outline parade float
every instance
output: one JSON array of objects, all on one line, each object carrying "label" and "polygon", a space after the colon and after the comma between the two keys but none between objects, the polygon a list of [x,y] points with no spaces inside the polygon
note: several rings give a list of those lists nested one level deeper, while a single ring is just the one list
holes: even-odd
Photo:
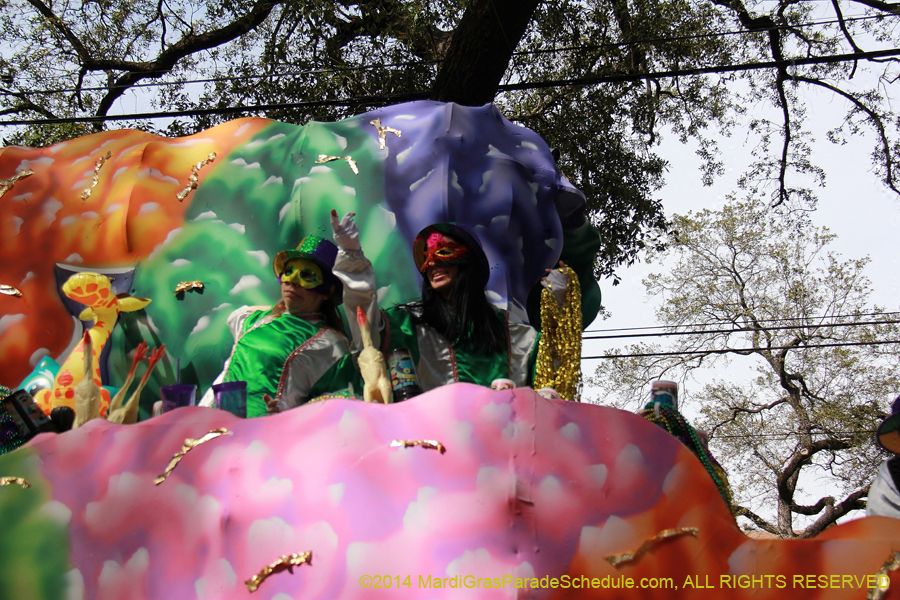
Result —
[{"label": "parade float", "polygon": [[[136,131],[110,131],[43,148],[0,149],[0,285],[0,384],[34,395],[43,410],[72,401],[84,372],[96,371],[98,416],[65,433],[43,433],[0,458],[0,598],[496,598],[682,597],[825,598],[893,597],[900,555],[900,521],[871,517],[831,528],[812,541],[751,540],[740,531],[708,468],[685,444],[640,416],[605,407],[544,398],[528,388],[498,391],[468,384],[449,385],[391,406],[334,398],[259,419],[242,419],[214,408],[184,407],[150,418],[160,387],[180,382],[207,388],[232,347],[225,318],[235,306],[271,304],[278,298],[270,267],[275,254],[310,234],[330,236],[329,212],[355,212],[379,282],[378,303],[387,307],[417,298],[419,278],[409,249],[416,232],[435,222],[462,222],[478,234],[490,264],[489,299],[537,322],[541,277],[562,258],[579,276],[584,324],[590,322],[599,308],[599,289],[591,274],[598,234],[585,217],[584,198],[558,171],[547,146],[535,133],[507,122],[496,108],[421,102],[394,106],[334,123],[287,124],[261,119],[239,119],[186,138],[167,139]],[[118,409],[139,411],[140,422],[132,424]]]}]

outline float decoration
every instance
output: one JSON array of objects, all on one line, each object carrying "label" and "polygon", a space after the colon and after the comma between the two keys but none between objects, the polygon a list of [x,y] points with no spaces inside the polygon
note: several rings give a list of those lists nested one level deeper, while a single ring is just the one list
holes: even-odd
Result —
[{"label": "float decoration", "polygon": [[[347,399],[320,402],[259,419],[241,419],[223,411],[198,407],[181,408],[126,428],[98,419],[62,435],[40,435],[27,446],[0,457],[0,475],[26,478],[33,486],[25,495],[0,488],[0,513],[11,526],[0,528],[0,552],[36,569],[55,564],[62,586],[55,593],[35,591],[28,600],[67,598],[141,598],[145,600],[236,600],[249,597],[244,579],[281,556],[312,549],[317,564],[296,577],[269,577],[263,587],[265,598],[366,600],[400,595],[361,587],[362,575],[413,574],[411,596],[448,600],[466,595],[483,600],[533,596],[550,600],[631,599],[636,590],[602,588],[601,581],[670,577],[676,587],[640,590],[642,600],[705,600],[712,596],[698,581],[716,585],[715,598],[742,600],[839,600],[865,597],[866,582],[898,548],[900,520],[871,517],[838,525],[809,540],[750,539],[741,532],[704,468],[681,442],[639,416],[612,408],[544,399],[525,387],[501,392],[467,384],[453,384],[387,407]],[[153,480],[185,439],[224,428],[230,432],[177,466],[177,480],[156,486]],[[793,584],[793,576],[855,576],[863,587],[805,589]],[[673,535],[651,546],[638,559],[613,567],[606,557],[630,553],[663,531],[696,528],[696,534]],[[389,451],[391,440],[442,440],[454,452]],[[522,581],[547,577],[598,582],[581,588],[524,590]],[[0,560],[0,597],[13,597],[23,575]],[[718,581],[772,577],[772,587],[722,587]],[[482,579],[480,588],[462,592],[445,584],[468,575]],[[504,589],[486,588],[483,578],[510,578]],[[20,523],[42,523],[26,536]],[[418,586],[417,575],[433,579],[426,589]],[[775,577],[785,578],[786,588],[775,588]],[[26,541],[40,533],[41,545]],[[897,570],[885,576],[897,582]],[[896,597],[895,584],[885,598]]]},{"label": "float decoration", "polygon": [[19,180],[34,174],[34,171],[30,169],[24,169],[26,170],[19,171],[11,178],[0,180],[0,198],[15,185]]},{"label": "float decoration", "polygon": [[[85,356],[85,349],[88,344],[86,337],[75,347],[61,366],[54,380],[53,388],[38,391],[34,399],[47,415],[54,407],[63,406],[74,408],[76,387],[85,378],[91,378],[96,386],[101,386],[99,357],[109,339],[120,313],[141,310],[150,303],[149,299],[114,294],[109,277],[93,272],[83,271],[70,276],[62,288],[65,296],[86,307],[78,317],[83,321],[94,321],[94,325],[83,334],[90,337],[89,356]],[[97,416],[105,416],[110,402],[110,392],[102,388],[97,391],[101,395]],[[76,416],[83,423],[87,416],[83,414],[79,417],[76,409]],[[83,366],[89,362],[90,370]],[[85,389],[85,395],[93,392]]]},{"label": "float decoration", "polygon": [[[333,123],[286,124],[257,118],[238,119],[185,138],[168,139],[136,131],[103,132],[40,149],[0,148],[0,174],[31,165],[38,174],[16,183],[16,194],[0,197],[0,212],[13,216],[0,226],[12,260],[3,280],[28,296],[28,304],[0,294],[0,313],[13,317],[0,341],[6,385],[15,385],[30,374],[35,352],[63,361],[76,334],[58,297],[42,284],[54,276],[55,265],[105,271],[130,265],[134,279],[117,291],[174,290],[180,282],[197,280],[198,268],[204,268],[204,293],[184,303],[176,295],[158,294],[143,313],[122,315],[107,344],[110,358],[100,363],[105,385],[120,386],[131,366],[130,354],[140,342],[163,343],[182,360],[184,381],[206,388],[221,370],[231,344],[226,318],[235,307],[275,304],[278,292],[267,270],[273,255],[308,235],[327,235],[330,209],[357,213],[364,244],[379,281],[388,283],[378,293],[385,307],[417,299],[421,280],[408,253],[415,234],[430,223],[464,221],[483,241],[491,269],[488,291],[492,303],[522,313],[535,283],[562,256],[581,277],[584,311],[597,311],[600,292],[590,273],[599,235],[584,218],[584,197],[561,176],[544,141],[533,132],[508,122],[495,106],[471,107],[423,101],[388,107]],[[110,172],[109,183],[96,187],[87,202],[71,197],[71,189],[83,189],[84,164],[109,151],[113,155],[102,168]],[[141,414],[148,417],[159,386],[174,383],[174,369],[156,369],[142,396]],[[197,189],[173,206],[160,201],[184,191],[184,164],[195,167],[215,152],[218,158],[197,172]],[[351,158],[360,172],[315,163],[318,156]],[[585,261],[567,258],[569,249]]]},{"label": "float decoration", "polygon": [[311,550],[306,552],[284,555],[278,560],[260,570],[260,572],[244,582],[250,592],[255,592],[259,587],[263,581],[272,575],[286,570],[293,575],[293,567],[298,567],[303,564],[311,564],[312,554]]},{"label": "float decoration", "polygon": [[627,562],[635,561],[661,541],[675,537],[688,534],[697,537],[699,530],[695,527],[668,529],[660,532],[651,538],[645,541],[636,549],[632,551],[617,555],[605,557],[605,560],[615,567],[617,567]]},{"label": "float decoration", "polygon": [[867,600],[882,600],[885,596],[888,589],[890,589],[889,582],[888,573],[895,571],[900,568],[900,552],[894,550],[875,575],[876,582],[881,583],[888,579],[888,585],[883,587],[876,585],[876,587],[871,588],[869,592],[866,596]]},{"label": "float decoration", "polygon": [[216,159],[217,155],[214,151],[203,160],[192,166],[192,171],[187,186],[176,195],[176,198],[181,202],[194,190],[198,188],[199,184],[199,170]]},{"label": "float decoration", "polygon": [[166,480],[171,473],[189,451],[200,445],[224,435],[229,434],[228,429],[222,428],[218,428],[208,432],[198,439],[190,438],[185,438],[183,448],[173,456],[163,473],[154,480],[154,484],[158,486]]},{"label": "float decoration", "polygon": [[26,479],[19,477],[0,477],[0,487],[15,484],[20,486],[24,489],[27,489],[31,487],[31,485]]},{"label": "float decoration", "polygon": [[356,161],[355,162],[351,156],[331,156],[323,154],[320,154],[314,164],[323,164],[334,161],[342,160],[346,161],[352,171],[356,176],[360,173]]},{"label": "float decoration", "polygon": [[17,297],[22,297],[22,293],[17,289],[9,285],[4,284],[0,284],[0,294]]},{"label": "float decoration", "polygon": [[402,132],[399,130],[392,127],[382,126],[380,118],[370,121],[371,125],[375,126],[378,133],[379,147],[382,150],[386,149],[386,133],[394,133],[398,138],[402,137]]},{"label": "float decoration", "polygon": [[436,440],[402,440],[394,439],[389,446],[393,447],[401,447],[405,448],[418,446],[427,449],[432,449],[437,450],[443,455],[446,451],[445,446],[440,442]]},{"label": "float decoration", "polygon": [[112,152],[108,151],[105,156],[99,157],[95,164],[94,173],[90,187],[85,189],[80,196],[82,201],[88,200],[91,196],[95,187],[99,184],[99,174],[100,170],[107,160],[109,160],[112,156]]},{"label": "float decoration", "polygon": [[172,292],[178,299],[183,299],[186,292],[195,291],[201,295],[204,291],[204,284],[198,280],[192,281],[181,281]]}]

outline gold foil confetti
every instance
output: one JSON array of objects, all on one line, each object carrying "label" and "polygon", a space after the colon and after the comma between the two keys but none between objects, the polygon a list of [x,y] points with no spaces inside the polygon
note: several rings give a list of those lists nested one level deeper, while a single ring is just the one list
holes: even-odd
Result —
[{"label": "gold foil confetti", "polygon": [[198,280],[188,282],[184,281],[181,281],[173,292],[174,295],[178,296],[179,294],[183,294],[187,291],[196,290],[202,292],[205,288],[204,284]]},{"label": "gold foil confetti", "polygon": [[900,552],[892,551],[875,576],[875,586],[870,589],[865,600],[882,600],[886,594],[890,586],[890,579],[887,573],[897,570],[900,566]]},{"label": "gold foil confetti", "polygon": [[216,159],[217,155],[214,151],[203,160],[192,166],[192,172],[187,186],[175,196],[179,201],[183,201],[195,188],[197,190],[199,178],[198,179],[199,170]]},{"label": "gold foil confetti", "polygon": [[337,160],[343,160],[347,162],[350,167],[351,171],[355,174],[359,174],[359,170],[356,161],[352,159],[349,155],[345,157],[320,154],[314,164],[322,164],[330,162]]},{"label": "gold foil confetti", "polygon": [[699,530],[693,527],[687,527],[683,528],[667,529],[660,532],[652,538],[645,540],[635,551],[612,556],[604,557],[605,560],[615,567],[617,567],[623,563],[632,561],[637,559],[655,545],[663,540],[687,534],[696,536]]},{"label": "gold foil confetti", "polygon": [[283,555],[276,561],[264,567],[254,576],[244,582],[250,592],[256,591],[263,581],[270,576],[276,573],[281,572],[286,570],[293,575],[293,567],[298,567],[303,564],[311,564],[312,551],[301,552],[288,555]]},{"label": "gold foil confetti", "polygon": [[26,479],[19,477],[0,477],[0,486],[5,486],[15,484],[20,485],[24,490],[32,486]]},{"label": "gold foil confetti", "polygon": [[394,133],[399,139],[403,133],[401,131],[391,127],[381,125],[380,117],[370,122],[371,125],[375,126],[378,132],[379,143],[380,149],[384,150],[386,147],[386,133]]},{"label": "gold foil confetti", "polygon": [[4,284],[0,284],[0,294],[8,295],[16,297],[22,297],[22,293],[17,289],[11,286]]},{"label": "gold foil confetti", "polygon": [[97,186],[99,179],[99,174],[100,170],[107,160],[111,159],[112,153],[108,151],[105,156],[99,157],[95,164],[94,173],[91,186],[83,191],[80,198],[85,201],[91,197],[93,189]]},{"label": "gold foil confetti", "polygon": [[175,454],[170,461],[163,474],[157,477],[154,481],[155,485],[159,485],[166,480],[170,474],[183,458],[187,452],[200,445],[223,435],[229,434],[228,430],[224,428],[218,428],[210,431],[198,439],[189,438],[185,439],[182,450]]},{"label": "gold foil confetti", "polygon": [[0,180],[0,198],[21,179],[34,174],[34,171],[30,169],[26,169],[18,172],[9,179]]},{"label": "gold foil confetti", "polygon": [[446,451],[445,445],[435,440],[398,440],[394,439],[389,446],[393,447],[404,447],[420,446],[427,449],[433,449],[437,450],[443,455]]}]

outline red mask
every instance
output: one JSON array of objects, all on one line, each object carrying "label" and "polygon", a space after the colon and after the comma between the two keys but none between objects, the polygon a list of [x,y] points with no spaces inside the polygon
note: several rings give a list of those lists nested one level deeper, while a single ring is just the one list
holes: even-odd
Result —
[{"label": "red mask", "polygon": [[426,240],[425,257],[421,267],[421,271],[425,271],[429,264],[436,263],[441,263],[451,265],[456,265],[466,263],[469,259],[467,246],[451,239],[438,232],[432,232]]}]

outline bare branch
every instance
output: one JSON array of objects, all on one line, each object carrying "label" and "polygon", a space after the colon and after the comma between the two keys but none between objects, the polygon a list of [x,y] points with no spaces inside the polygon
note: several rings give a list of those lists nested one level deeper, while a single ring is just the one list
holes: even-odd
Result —
[{"label": "bare branch", "polygon": [[885,182],[891,190],[900,195],[900,190],[896,187],[894,182],[892,162],[893,162],[889,141],[881,118],[875,111],[871,109],[851,94],[832,85],[819,80],[803,76],[795,76],[793,80],[825,88],[843,97],[848,100],[859,110],[865,113],[878,132],[884,154],[884,163],[886,175]]},{"label": "bare branch", "polygon": [[855,491],[847,496],[843,501],[836,505],[833,504],[834,498],[825,498],[819,502],[825,501],[826,508],[824,513],[809,527],[799,533],[798,537],[803,538],[810,538],[817,535],[826,528],[851,511],[856,510],[864,509],[867,503],[862,499],[868,496],[869,485]]},{"label": "bare branch", "polygon": [[[179,41],[163,50],[152,63],[143,63],[145,67],[137,70],[131,69],[117,79],[111,89],[100,101],[96,114],[105,116],[115,100],[122,96],[127,89],[144,78],[158,78],[170,71],[179,60],[194,53],[221,45],[230,41],[257,27],[264,21],[275,6],[281,3],[281,0],[258,0],[249,12],[225,26],[199,35],[188,32]],[[103,126],[98,123],[98,128]]]},{"label": "bare branch", "polygon": [[[832,4],[834,8],[842,33],[855,52],[863,52],[856,44],[849,32],[846,25],[844,17],[839,4],[838,0],[832,0]],[[853,68],[848,79],[852,79],[856,72],[858,61],[854,61]]]},{"label": "bare branch", "polygon": [[771,534],[780,536],[781,532],[774,526],[769,523],[764,519],[746,507],[741,506],[737,506],[734,514],[737,517],[742,516],[747,518],[755,524],[759,528]]}]

